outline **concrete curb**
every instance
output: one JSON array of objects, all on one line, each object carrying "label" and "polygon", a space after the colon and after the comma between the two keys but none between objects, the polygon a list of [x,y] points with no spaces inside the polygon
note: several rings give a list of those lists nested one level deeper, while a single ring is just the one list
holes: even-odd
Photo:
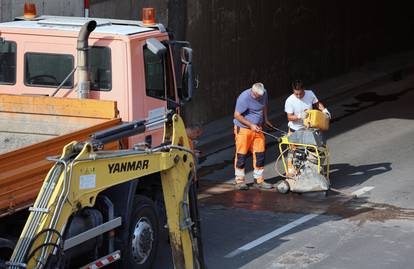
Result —
[{"label": "concrete curb", "polygon": [[[316,94],[320,100],[329,105],[341,100],[344,96],[367,87],[371,87],[390,80],[398,80],[398,78],[407,74],[414,72],[414,51],[409,51],[384,58],[378,61],[369,63],[356,70],[341,76],[335,77],[307,87],[314,89]],[[203,134],[198,138],[196,147],[202,152],[202,156],[206,157],[219,151],[234,146],[233,135],[233,116],[231,115],[212,122],[203,126]],[[281,126],[286,128],[286,120],[284,110],[284,102],[289,94],[271,100],[269,100],[269,120],[280,126],[278,123],[283,122]]]}]

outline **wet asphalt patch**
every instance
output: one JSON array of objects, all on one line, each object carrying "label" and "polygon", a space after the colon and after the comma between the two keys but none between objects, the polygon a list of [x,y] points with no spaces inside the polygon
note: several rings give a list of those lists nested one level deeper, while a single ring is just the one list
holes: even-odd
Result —
[{"label": "wet asphalt patch", "polygon": [[388,220],[409,219],[414,219],[414,209],[402,208],[387,204],[370,202],[366,196],[358,197],[354,197],[331,192],[327,194],[310,195],[306,195],[294,193],[283,194],[279,193],[275,190],[267,191],[256,189],[250,189],[246,191],[236,191],[231,184],[203,184],[200,189],[199,200],[200,204],[206,206],[222,206],[228,208],[240,208],[250,210],[270,211],[276,213],[286,213],[315,214],[336,216],[357,222],[361,225],[366,222],[384,222]]}]

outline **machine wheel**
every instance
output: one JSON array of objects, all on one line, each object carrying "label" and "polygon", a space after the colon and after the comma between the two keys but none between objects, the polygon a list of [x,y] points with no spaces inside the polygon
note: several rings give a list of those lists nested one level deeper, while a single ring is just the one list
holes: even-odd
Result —
[{"label": "machine wheel", "polygon": [[276,187],[279,192],[284,194],[288,192],[289,192],[290,188],[289,183],[285,180],[280,180],[280,181],[276,183]]},{"label": "machine wheel", "polygon": [[135,198],[130,223],[129,229],[128,244],[125,255],[123,256],[124,262],[123,268],[148,269],[153,263],[157,252],[159,237],[159,223],[155,207],[153,201],[146,197],[141,195],[136,195]]}]

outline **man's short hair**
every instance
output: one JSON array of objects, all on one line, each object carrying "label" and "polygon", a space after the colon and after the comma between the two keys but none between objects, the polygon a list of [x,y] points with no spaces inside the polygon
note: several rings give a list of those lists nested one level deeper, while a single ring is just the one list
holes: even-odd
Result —
[{"label": "man's short hair", "polygon": [[303,88],[303,82],[300,80],[297,80],[293,81],[291,85],[293,90],[302,90]]},{"label": "man's short hair", "polygon": [[252,91],[261,96],[265,93],[266,90],[265,89],[263,84],[261,83],[256,83],[252,85]]}]

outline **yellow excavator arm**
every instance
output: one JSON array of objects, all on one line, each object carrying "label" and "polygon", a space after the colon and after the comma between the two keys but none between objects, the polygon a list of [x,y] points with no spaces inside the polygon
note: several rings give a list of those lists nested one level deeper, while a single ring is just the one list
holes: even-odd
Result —
[{"label": "yellow excavator arm", "polygon": [[177,114],[165,118],[164,142],[161,146],[148,149],[141,149],[110,151],[96,150],[96,146],[93,141],[79,143],[74,141],[64,147],[62,155],[58,158],[53,159],[56,163],[47,175],[40,192],[33,206],[22,233],[9,263],[9,268],[46,268],[52,257],[58,257],[64,249],[64,234],[70,217],[81,209],[94,206],[98,195],[103,191],[122,183],[133,180],[155,173],[160,173],[171,246],[175,268],[199,268],[202,263],[198,257],[201,250],[197,249],[192,230],[193,221],[190,216],[189,207],[189,190],[190,181],[195,178],[195,160],[189,149],[189,143],[183,122]]}]

